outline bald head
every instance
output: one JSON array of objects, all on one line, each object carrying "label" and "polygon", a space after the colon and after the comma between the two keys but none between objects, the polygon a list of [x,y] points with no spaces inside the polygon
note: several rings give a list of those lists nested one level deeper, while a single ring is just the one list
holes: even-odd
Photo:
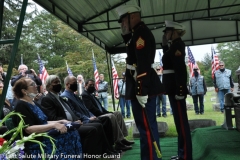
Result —
[{"label": "bald head", "polygon": [[77,83],[77,78],[74,76],[67,76],[67,78],[66,76],[64,80],[65,88],[65,89],[71,92],[73,92],[77,91],[77,86],[78,88]]}]

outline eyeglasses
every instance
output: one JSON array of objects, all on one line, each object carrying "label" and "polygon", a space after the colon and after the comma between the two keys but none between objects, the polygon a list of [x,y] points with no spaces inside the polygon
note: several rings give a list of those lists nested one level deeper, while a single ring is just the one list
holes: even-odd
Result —
[{"label": "eyeglasses", "polygon": [[218,65],[221,66],[225,66],[223,65]]},{"label": "eyeglasses", "polygon": [[161,69],[156,69],[158,71]]},{"label": "eyeglasses", "polygon": [[30,86],[36,87],[38,85],[34,82],[29,85]]}]

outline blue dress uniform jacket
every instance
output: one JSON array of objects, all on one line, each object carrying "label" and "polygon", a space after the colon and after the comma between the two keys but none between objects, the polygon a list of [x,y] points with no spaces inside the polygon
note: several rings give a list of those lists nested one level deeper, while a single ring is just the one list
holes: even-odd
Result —
[{"label": "blue dress uniform jacket", "polygon": [[136,67],[137,75],[137,80],[135,81],[133,77],[133,76],[135,72],[134,70],[126,69],[126,93],[125,98],[128,99],[136,99],[136,95],[143,95],[141,96],[149,95],[147,96],[156,95],[162,93],[161,83],[155,71],[151,66],[154,62],[155,54],[156,49],[154,36],[144,23],[145,22],[141,22],[135,26],[130,34],[126,35],[122,35],[127,48],[127,54],[126,63],[130,65],[132,65]]},{"label": "blue dress uniform jacket", "polygon": [[188,94],[187,83],[187,72],[185,62],[185,45],[181,38],[179,38],[172,41],[171,47],[165,46],[163,46],[163,50],[164,54],[162,58],[163,66],[163,70],[174,70],[174,73],[172,74],[163,74],[163,84],[165,88],[166,93],[169,95],[174,95],[185,96]]},{"label": "blue dress uniform jacket", "polygon": [[[162,158],[158,158],[154,149],[151,137],[148,133],[149,133],[151,128],[154,138],[157,143],[157,145],[160,149],[159,140],[158,129],[156,119],[156,95],[162,93],[161,83],[157,74],[152,67],[153,62],[154,64],[155,52],[156,49],[154,36],[144,23],[140,22],[133,28],[132,33],[123,36],[126,45],[127,51],[127,59],[126,57],[127,68],[125,73],[126,79],[126,90],[125,99],[131,99],[132,111],[136,125],[139,131],[141,139],[141,160],[159,160]],[[136,95],[144,96],[148,95],[148,100],[145,107],[149,122],[149,127],[146,123],[146,116],[144,112],[143,108],[136,99]],[[131,67],[127,66],[131,65]]]},{"label": "blue dress uniform jacket", "polygon": [[[172,108],[174,119],[175,124],[178,135],[178,158],[186,160],[192,160],[192,144],[191,139],[190,128],[188,122],[186,103],[185,99],[188,93],[187,84],[187,72],[185,62],[185,45],[181,38],[176,38],[178,39],[173,40],[171,46],[163,46],[163,50],[164,54],[162,58],[163,66],[163,84],[167,93],[169,98],[170,104]],[[185,98],[180,100],[176,100],[175,95],[184,96]],[[172,72],[165,72],[170,70]]]}]

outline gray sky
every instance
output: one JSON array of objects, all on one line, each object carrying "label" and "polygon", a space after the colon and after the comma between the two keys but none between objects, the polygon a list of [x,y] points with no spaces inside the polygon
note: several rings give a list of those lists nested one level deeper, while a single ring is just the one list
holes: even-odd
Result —
[{"label": "gray sky", "polygon": [[[211,46],[212,48],[212,45],[216,52],[216,48],[217,44],[210,44],[206,45],[201,45],[191,46],[189,47],[195,59],[195,61],[202,61],[206,53],[211,53]],[[155,62],[159,62],[159,51],[160,51],[162,56],[163,53],[161,48],[160,50],[158,50],[156,51]],[[187,45],[186,47],[186,51],[185,49],[186,55],[187,56],[188,56]]]}]

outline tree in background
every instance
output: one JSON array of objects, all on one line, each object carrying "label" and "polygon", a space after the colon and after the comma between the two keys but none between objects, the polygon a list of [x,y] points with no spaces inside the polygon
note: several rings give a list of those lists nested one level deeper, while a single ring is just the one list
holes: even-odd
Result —
[{"label": "tree in background", "polygon": [[213,85],[213,81],[211,75],[212,70],[211,67],[211,62],[212,60],[211,55],[212,54],[209,53],[205,54],[205,55],[201,63],[202,64],[201,67],[201,74],[204,76],[205,82],[208,87],[212,87]]},{"label": "tree in background", "polygon": [[[22,1],[18,0],[5,0],[4,3],[3,20],[1,37],[0,37],[2,40],[13,39],[15,38],[16,31],[19,17],[22,5]],[[34,10],[34,11],[26,13],[25,16],[25,20],[23,26],[23,31],[21,37],[21,41],[20,41],[18,53],[15,60],[14,67],[17,68],[20,63],[20,57],[23,52],[22,51],[32,50],[34,48],[25,40],[25,36],[29,33],[26,32],[28,22],[32,20],[35,13],[36,15],[37,11],[38,10]],[[5,65],[9,64],[10,56],[13,44],[6,44],[0,46],[0,56],[1,62]],[[36,7],[33,3],[28,3],[28,7],[35,8],[33,7],[37,8]]]},{"label": "tree in background", "polygon": [[234,41],[236,42],[231,42],[218,44],[217,48],[219,53],[220,53],[219,56],[221,61],[224,61],[225,65],[226,68],[232,70],[232,77],[235,83],[236,81],[237,83],[237,77],[235,73],[235,71],[239,68],[240,64],[239,60],[240,58],[240,42],[238,41]]}]

